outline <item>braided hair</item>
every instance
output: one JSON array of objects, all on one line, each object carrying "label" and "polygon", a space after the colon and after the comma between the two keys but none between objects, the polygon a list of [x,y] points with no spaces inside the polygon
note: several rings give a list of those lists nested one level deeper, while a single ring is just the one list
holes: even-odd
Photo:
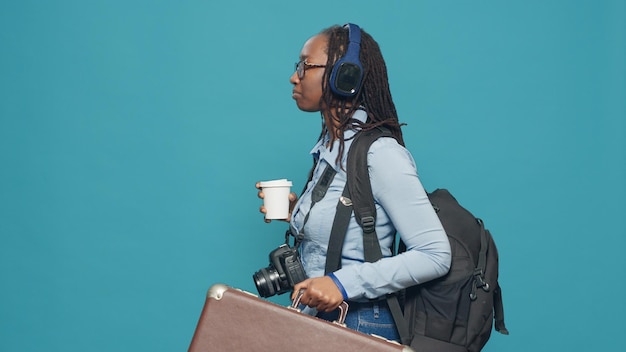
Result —
[{"label": "braided hair", "polygon": [[[388,128],[399,143],[404,146],[401,128],[403,124],[399,123],[396,109],[390,91],[386,65],[378,44],[370,35],[361,29],[361,38],[359,59],[363,68],[363,75],[362,86],[356,95],[351,98],[340,97],[334,94],[329,87],[330,77],[334,63],[342,57],[347,49],[349,40],[348,28],[336,25],[323,30],[320,34],[326,36],[328,40],[327,54],[328,58],[322,83],[323,87],[322,103],[326,108],[327,112],[332,114],[338,121],[338,128],[341,132],[357,127],[365,131],[381,126]],[[352,118],[353,113],[358,109],[365,109],[368,115],[367,121],[364,123]],[[343,154],[345,140],[342,132],[336,137],[340,140],[338,162]],[[320,138],[329,131],[324,122]]]}]

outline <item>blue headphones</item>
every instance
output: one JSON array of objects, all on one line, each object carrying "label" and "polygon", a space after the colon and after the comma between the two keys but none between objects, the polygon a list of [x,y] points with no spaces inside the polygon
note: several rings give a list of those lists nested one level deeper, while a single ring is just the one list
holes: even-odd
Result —
[{"label": "blue headphones", "polygon": [[356,95],[361,87],[363,76],[363,68],[359,60],[361,33],[359,26],[349,23],[343,26],[348,28],[349,43],[345,55],[336,62],[333,67],[330,78],[330,86],[332,91],[337,95],[344,97],[352,97]]}]

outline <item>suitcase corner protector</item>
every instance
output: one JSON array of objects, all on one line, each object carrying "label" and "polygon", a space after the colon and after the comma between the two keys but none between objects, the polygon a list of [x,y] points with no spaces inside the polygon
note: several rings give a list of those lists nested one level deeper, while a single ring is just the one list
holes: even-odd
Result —
[{"label": "suitcase corner protector", "polygon": [[215,284],[210,287],[207,293],[207,297],[212,299],[219,300],[223,297],[224,292],[228,290],[229,288],[228,286],[224,284],[218,283],[219,284]]}]

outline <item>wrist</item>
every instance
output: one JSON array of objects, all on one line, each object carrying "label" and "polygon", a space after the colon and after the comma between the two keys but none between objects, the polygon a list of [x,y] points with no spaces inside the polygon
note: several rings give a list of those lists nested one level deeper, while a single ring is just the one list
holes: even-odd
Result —
[{"label": "wrist", "polygon": [[343,297],[344,301],[348,299],[347,291],[346,293],[345,289],[338,278],[333,274],[335,273],[330,273],[326,275],[331,278],[341,293]]}]

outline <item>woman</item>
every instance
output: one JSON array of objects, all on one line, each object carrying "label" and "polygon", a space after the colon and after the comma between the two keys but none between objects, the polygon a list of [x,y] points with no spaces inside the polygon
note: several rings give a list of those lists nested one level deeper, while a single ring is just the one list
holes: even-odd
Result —
[{"label": "woman", "polygon": [[[290,221],[292,234],[301,238],[301,260],[308,278],[294,286],[294,293],[304,290],[300,303],[312,308],[322,318],[333,319],[332,313],[344,299],[350,305],[345,323],[352,329],[398,341],[399,337],[385,300],[385,295],[445,275],[450,267],[450,246],[442,226],[434,211],[418,178],[415,163],[411,155],[404,147],[401,128],[389,88],[386,66],[378,45],[371,36],[355,25],[330,27],[306,41],[300,53],[300,59],[290,80],[293,85],[292,97],[301,111],[322,113],[322,130],[318,141],[311,152],[316,162],[305,190],[297,201],[293,194]],[[384,258],[374,263],[364,263],[362,231],[352,214],[344,243],[341,262],[342,268],[328,275],[324,274],[327,246],[336,208],[346,182],[346,158],[353,136],[360,130],[368,130],[382,125],[392,132],[394,138],[380,138],[369,148],[368,159],[369,174],[377,210],[376,230]],[[326,167],[332,167],[337,172],[323,198],[313,205],[311,201],[311,192]],[[342,77],[333,68],[335,63],[347,57],[360,61]],[[396,231],[407,246],[406,252],[392,257],[391,251]]]}]

